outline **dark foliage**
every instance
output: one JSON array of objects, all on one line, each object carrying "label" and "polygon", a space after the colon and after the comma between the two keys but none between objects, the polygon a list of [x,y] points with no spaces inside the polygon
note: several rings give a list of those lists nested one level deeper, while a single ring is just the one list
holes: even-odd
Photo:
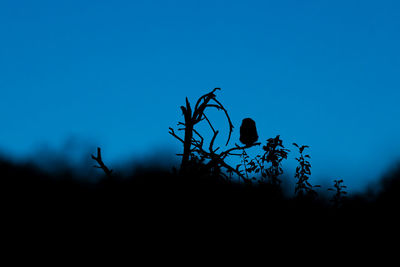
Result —
[{"label": "dark foliage", "polygon": [[228,183],[224,180],[193,171],[189,177],[169,170],[151,168],[137,171],[125,178],[114,176],[111,180],[106,176],[97,183],[82,182],[81,177],[74,177],[66,173],[51,175],[30,166],[15,165],[2,161],[0,165],[1,177],[0,187],[3,201],[2,218],[6,225],[2,228],[13,234],[12,238],[21,242],[31,235],[35,234],[35,240],[43,240],[44,234],[51,235],[57,234],[55,242],[62,242],[73,236],[80,238],[89,234],[96,240],[103,241],[110,237],[127,240],[132,244],[154,246],[154,242],[163,242],[166,250],[171,250],[170,242],[184,239],[178,245],[189,244],[201,240],[211,242],[216,238],[225,240],[222,242],[234,244],[241,239],[247,239],[251,242],[266,240],[267,246],[276,247],[277,242],[287,243],[292,241],[322,239],[336,245],[336,236],[345,241],[353,240],[357,234],[371,238],[375,232],[381,235],[388,230],[390,234],[397,229],[398,219],[400,172],[383,183],[392,185],[372,198],[368,195],[351,195],[344,199],[340,207],[336,207],[322,198],[317,198],[313,201],[303,201],[297,198],[285,195],[276,187],[268,183]]},{"label": "dark foliage", "polygon": [[312,198],[316,197],[317,193],[313,188],[320,187],[319,185],[313,186],[309,181],[311,173],[311,165],[308,159],[312,158],[307,154],[303,154],[305,149],[309,147],[304,145],[303,146],[299,146],[295,143],[292,144],[297,147],[299,151],[300,156],[295,159],[300,164],[296,168],[295,178],[297,179],[295,190],[295,194],[300,198]]}]

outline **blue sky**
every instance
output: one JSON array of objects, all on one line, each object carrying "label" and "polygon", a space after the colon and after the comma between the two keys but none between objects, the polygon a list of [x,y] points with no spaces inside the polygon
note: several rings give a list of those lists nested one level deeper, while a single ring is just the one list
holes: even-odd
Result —
[{"label": "blue sky", "polygon": [[[379,175],[400,157],[400,109],[398,105],[400,97],[400,1],[206,1],[12,1],[2,0],[0,5],[0,148],[4,153],[19,157],[29,156],[45,145],[59,150],[73,142],[102,147],[111,163],[130,155],[140,157],[153,154],[161,148],[168,148],[171,153],[180,151],[179,143],[168,134],[168,128],[182,119],[179,107],[187,96],[193,102],[201,95],[216,87],[221,87],[218,97],[229,110],[235,129],[232,140],[237,142],[240,123],[243,118],[252,117],[256,121],[261,141],[279,134],[291,150],[293,142],[310,145],[314,182],[343,178],[351,188],[360,188]],[[211,113],[217,127],[224,128],[226,123],[222,114]],[[293,167],[295,154],[291,153],[287,165]]]}]

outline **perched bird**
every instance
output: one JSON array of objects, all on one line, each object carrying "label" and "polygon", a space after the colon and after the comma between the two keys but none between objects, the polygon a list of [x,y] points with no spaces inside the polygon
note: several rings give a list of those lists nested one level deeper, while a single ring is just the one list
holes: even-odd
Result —
[{"label": "perched bird", "polygon": [[250,118],[245,118],[244,120],[243,118],[242,124],[240,127],[240,141],[247,146],[249,146],[253,144],[258,140],[258,136],[256,126],[255,121]]}]

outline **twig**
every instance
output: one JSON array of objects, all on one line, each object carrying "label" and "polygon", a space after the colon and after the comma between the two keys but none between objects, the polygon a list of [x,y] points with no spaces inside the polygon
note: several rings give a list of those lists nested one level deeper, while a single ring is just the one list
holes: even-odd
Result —
[{"label": "twig", "polygon": [[197,130],[193,129],[193,132],[197,135],[198,135],[201,140],[200,142],[201,148],[203,146],[204,140],[204,139],[201,135]]},{"label": "twig", "polygon": [[213,153],[217,150],[213,150],[213,145],[217,135],[218,135],[219,131],[217,130],[218,131],[214,131],[214,134],[210,143],[209,148],[210,153]]},{"label": "twig", "polygon": [[234,128],[233,123],[232,123],[227,111],[223,106],[218,100],[214,98],[214,100],[224,112],[227,118],[229,125],[230,130],[229,133],[228,139],[226,143],[226,145],[228,145],[233,129]]},{"label": "twig", "polygon": [[[200,158],[210,160],[207,165],[210,166],[214,166],[219,169],[223,167],[229,170],[228,171],[236,173],[241,178],[246,181],[249,181],[242,174],[223,161],[229,155],[231,151],[247,148],[261,143],[258,143],[248,146],[241,147],[237,146],[219,154],[215,153],[221,148],[217,147],[215,150],[213,146],[219,131],[215,129],[211,122],[205,114],[205,110],[208,108],[215,108],[220,111],[224,112],[229,124],[229,132],[226,145],[228,145],[234,126],[233,125],[227,111],[221,103],[216,98],[215,92],[221,88],[214,88],[210,93],[205,94],[198,99],[193,110],[186,96],[186,106],[182,106],[180,107],[184,116],[184,122],[179,122],[177,126],[184,126],[177,130],[183,131],[184,129],[185,134],[184,138],[177,136],[172,128],[169,128],[169,133],[181,142],[184,146],[181,165],[181,172],[185,172],[188,166],[190,155],[195,152],[202,156]],[[209,152],[206,151],[203,147],[204,143],[204,139],[200,133],[195,130],[195,125],[205,119],[213,132],[213,136],[208,148]]]},{"label": "twig", "polygon": [[221,153],[220,155],[222,159],[226,158],[229,154],[230,156],[230,152],[236,150],[240,150],[252,147],[257,145],[261,145],[261,143],[255,143],[253,144],[248,146],[244,146],[240,147],[240,146],[236,144],[236,146]]},{"label": "twig", "polygon": [[234,172],[240,177],[238,178],[242,178],[244,182],[249,183],[252,181],[248,179],[242,174],[237,170],[233,168],[227,164],[223,161],[221,161],[220,164],[228,170],[232,172]]},{"label": "twig", "polygon": [[216,132],[214,128],[209,120],[205,114],[204,112],[203,114],[205,120],[206,118],[206,120],[211,128],[214,134]]},{"label": "twig", "polygon": [[184,139],[183,141],[179,136],[176,135],[173,129],[174,128],[169,127],[169,131],[170,129],[169,133],[177,139],[183,143],[184,143]]},{"label": "twig", "polygon": [[104,171],[108,178],[112,178],[112,170],[109,170],[107,166],[106,166],[102,160],[101,152],[101,148],[99,146],[97,149],[97,157],[93,155],[91,155],[92,159],[96,161],[99,165],[100,166],[93,166],[96,168],[100,168]]}]

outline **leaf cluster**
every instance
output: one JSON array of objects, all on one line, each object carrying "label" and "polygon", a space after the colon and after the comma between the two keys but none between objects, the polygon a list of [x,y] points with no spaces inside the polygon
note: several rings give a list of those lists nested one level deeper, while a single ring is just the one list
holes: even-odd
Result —
[{"label": "leaf cluster", "polygon": [[318,185],[313,186],[309,181],[309,180],[311,173],[311,165],[308,159],[310,159],[311,158],[309,154],[304,154],[304,150],[310,147],[306,145],[300,146],[294,142],[293,144],[296,148],[297,146],[300,156],[296,158],[295,158],[298,162],[298,166],[296,168],[295,177],[297,180],[295,188],[295,194],[300,197],[305,195],[310,196],[314,196],[317,194],[315,190],[312,189],[315,187],[321,187]]}]

